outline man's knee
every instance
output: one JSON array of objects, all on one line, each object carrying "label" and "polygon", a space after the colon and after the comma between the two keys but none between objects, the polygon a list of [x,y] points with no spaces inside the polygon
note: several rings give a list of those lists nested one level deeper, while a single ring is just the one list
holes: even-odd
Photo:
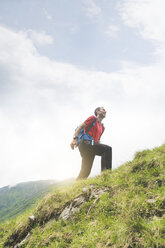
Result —
[{"label": "man's knee", "polygon": [[106,144],[106,149],[111,152],[112,152],[112,147],[107,145]]}]

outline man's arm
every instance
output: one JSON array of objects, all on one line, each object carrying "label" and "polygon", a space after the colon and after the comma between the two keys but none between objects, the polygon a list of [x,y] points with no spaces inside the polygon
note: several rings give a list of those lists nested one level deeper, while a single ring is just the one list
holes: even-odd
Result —
[{"label": "man's arm", "polygon": [[72,141],[70,145],[72,149],[73,149],[78,146],[77,139],[78,136],[81,130],[82,129],[87,127],[87,125],[85,122],[83,123],[79,126],[78,127],[75,132],[74,137],[75,137]]}]

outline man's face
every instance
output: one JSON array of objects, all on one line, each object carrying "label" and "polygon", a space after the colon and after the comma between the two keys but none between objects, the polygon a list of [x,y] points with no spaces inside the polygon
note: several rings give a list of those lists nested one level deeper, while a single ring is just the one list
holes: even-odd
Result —
[{"label": "man's face", "polygon": [[104,107],[100,107],[100,111],[99,109],[98,114],[99,115],[103,118],[105,118],[106,114],[106,109],[105,111]]}]

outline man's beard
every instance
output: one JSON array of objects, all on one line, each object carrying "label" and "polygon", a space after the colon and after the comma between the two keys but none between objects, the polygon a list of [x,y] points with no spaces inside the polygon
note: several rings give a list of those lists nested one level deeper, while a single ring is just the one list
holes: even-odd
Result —
[{"label": "man's beard", "polygon": [[101,112],[100,116],[101,118],[105,118],[105,114],[102,114]]}]

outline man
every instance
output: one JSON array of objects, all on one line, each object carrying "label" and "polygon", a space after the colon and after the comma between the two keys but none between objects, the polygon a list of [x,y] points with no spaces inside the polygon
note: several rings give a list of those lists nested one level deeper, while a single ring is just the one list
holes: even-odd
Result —
[{"label": "man", "polygon": [[[94,110],[95,116],[91,116],[87,119],[77,128],[73,139],[70,145],[72,149],[73,149],[78,146],[82,159],[81,170],[77,179],[83,179],[88,177],[91,171],[91,170],[95,156],[96,155],[101,156],[101,171],[105,170],[106,169],[112,169],[112,149],[110,146],[106,145],[100,143],[100,139],[105,129],[102,123],[102,121],[105,117],[106,116],[106,112],[104,108],[102,107],[99,107]],[[93,138],[94,144],[92,141],[86,140],[82,140],[78,145],[77,139],[80,132],[83,128],[85,128],[85,132],[89,132],[87,133]]]}]

